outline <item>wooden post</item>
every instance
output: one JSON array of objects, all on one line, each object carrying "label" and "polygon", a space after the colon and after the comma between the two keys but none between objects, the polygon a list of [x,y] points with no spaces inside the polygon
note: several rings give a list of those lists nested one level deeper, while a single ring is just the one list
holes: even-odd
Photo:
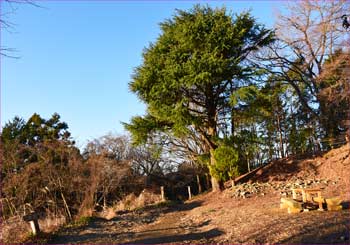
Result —
[{"label": "wooden post", "polygon": [[161,199],[163,202],[166,201],[165,198],[164,190],[164,186],[161,186]]},{"label": "wooden post", "polygon": [[198,191],[200,194],[202,191],[202,187],[200,181],[199,175],[197,173],[197,176],[195,177],[197,177]]},{"label": "wooden post", "polygon": [[235,180],[233,179],[231,179],[231,187],[234,188],[235,184]]},{"label": "wooden post", "polygon": [[307,198],[305,190],[302,190],[302,199],[303,203],[306,203],[307,202]]},{"label": "wooden post", "polygon": [[189,200],[193,199],[192,198],[191,192],[191,188],[192,187],[188,186],[188,192]]},{"label": "wooden post", "polygon": [[209,177],[208,173],[205,174],[206,176],[207,189],[211,188],[210,187],[210,184]]},{"label": "wooden post", "polygon": [[292,189],[292,197],[295,201],[297,198],[295,189]]},{"label": "wooden post", "polygon": [[323,203],[322,200],[321,191],[318,191],[317,193],[318,199],[319,203],[318,201],[319,205],[319,209],[317,210],[321,211],[324,211],[322,203]]},{"label": "wooden post", "polygon": [[32,220],[30,221],[29,221],[32,231],[33,235],[35,235],[40,232],[39,223],[38,225],[38,220]]},{"label": "wooden post", "polygon": [[40,233],[40,229],[38,221],[38,214],[33,212],[34,213],[31,213],[27,215],[23,216],[23,220],[27,222],[29,222],[30,226],[32,230],[33,235],[35,235],[39,233]]},{"label": "wooden post", "polygon": [[[247,158],[248,172],[252,171],[250,170],[250,166],[249,159]],[[247,154],[247,156],[248,156],[248,155]]]}]

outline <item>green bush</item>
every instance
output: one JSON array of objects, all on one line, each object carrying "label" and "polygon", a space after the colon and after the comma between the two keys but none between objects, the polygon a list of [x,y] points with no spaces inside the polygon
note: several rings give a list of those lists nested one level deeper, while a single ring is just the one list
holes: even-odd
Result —
[{"label": "green bush", "polygon": [[239,175],[238,158],[238,154],[236,150],[231,146],[225,145],[220,145],[214,152],[214,157],[216,161],[216,165],[209,165],[210,173],[210,174],[216,178],[221,181],[225,181],[231,178]]}]

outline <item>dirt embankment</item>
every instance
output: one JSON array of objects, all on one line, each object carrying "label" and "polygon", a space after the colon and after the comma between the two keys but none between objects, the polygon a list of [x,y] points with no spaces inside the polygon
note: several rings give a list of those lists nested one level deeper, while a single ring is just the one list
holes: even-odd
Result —
[{"label": "dirt embankment", "polygon": [[304,159],[299,159],[291,157],[289,158],[277,160],[265,168],[256,172],[251,178],[249,182],[267,182],[271,183],[275,182],[292,182],[298,180],[318,180],[322,179],[331,182],[326,188],[324,188],[325,195],[339,195],[343,198],[349,199],[350,185],[350,152],[347,146],[344,146],[340,148],[332,150],[324,154],[318,156],[314,156]]}]

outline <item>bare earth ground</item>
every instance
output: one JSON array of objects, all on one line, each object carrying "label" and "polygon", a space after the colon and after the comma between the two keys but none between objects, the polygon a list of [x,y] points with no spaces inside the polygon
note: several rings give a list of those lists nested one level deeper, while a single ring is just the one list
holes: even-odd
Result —
[{"label": "bare earth ground", "polygon": [[95,218],[88,226],[61,231],[48,243],[144,243],[236,243],[289,243],[322,243],[326,244],[337,243],[349,244],[350,216],[350,210],[336,211],[313,211],[296,214],[289,214],[284,210],[279,210],[279,198],[271,195],[263,196],[247,199],[233,199],[220,194],[206,194],[197,197],[189,202],[168,207],[157,207],[121,214],[110,220]]},{"label": "bare earth ground", "polygon": [[278,191],[271,190],[263,195],[259,194],[246,198],[232,198],[232,190],[228,189],[220,193],[210,193],[202,194],[183,204],[147,207],[143,209],[116,214],[115,218],[109,220],[101,218],[94,218],[87,226],[60,230],[52,238],[48,243],[110,243],[175,243],[180,244],[199,243],[262,244],[273,244],[277,243],[294,244],[316,243],[331,244],[335,243],[342,244],[349,244],[350,228],[349,191],[350,173],[350,157],[346,159],[346,153],[342,147],[325,155],[305,160],[287,160],[283,162],[278,162],[272,167],[259,174],[253,181],[286,182],[296,175],[303,178],[318,177],[327,178],[337,183],[327,186],[323,192],[326,197],[339,196],[343,199],[345,210],[339,211],[319,211],[315,210],[294,214],[288,214],[287,211],[279,209],[280,195]]}]

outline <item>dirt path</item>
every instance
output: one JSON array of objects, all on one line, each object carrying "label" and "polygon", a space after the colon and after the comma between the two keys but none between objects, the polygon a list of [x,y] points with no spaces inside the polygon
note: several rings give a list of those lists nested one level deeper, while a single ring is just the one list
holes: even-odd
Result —
[{"label": "dirt path", "polygon": [[279,198],[272,194],[266,196],[238,200],[226,197],[224,193],[218,194],[209,194],[199,196],[190,202],[164,207],[155,206],[145,208],[141,210],[119,213],[115,218],[108,220],[100,218],[95,218],[86,226],[78,228],[68,228],[60,231],[47,243],[54,244],[89,243],[98,244],[114,244],[119,243],[128,244],[144,244],[167,243],[187,244],[191,243],[200,244],[216,243],[253,244],[270,243],[304,244],[309,243],[338,244],[349,244],[350,216],[350,210],[345,210],[336,212],[328,211],[323,212],[315,211],[290,215],[284,210],[279,210]]},{"label": "dirt path", "polygon": [[192,210],[201,205],[201,201],[195,201],[193,202],[176,206],[177,211],[172,211],[161,217],[158,220],[151,224],[140,227],[134,237],[133,237],[126,242],[131,243],[146,244],[163,243],[182,243],[180,244],[189,243],[204,243],[208,241],[213,238],[222,234],[218,229],[204,229],[208,226],[209,222],[207,221],[196,223],[191,222],[191,220],[187,219],[187,213]]},{"label": "dirt path", "polygon": [[209,241],[213,238],[223,233],[217,229],[204,229],[210,222],[203,222],[196,224],[186,219],[186,214],[191,210],[201,205],[201,201],[194,201],[189,203],[174,205],[167,207],[152,207],[133,212],[121,213],[115,218],[108,220],[101,218],[95,218],[86,226],[75,228],[67,228],[58,232],[48,243],[53,244],[92,243],[139,243],[143,244],[166,243],[204,243]]},{"label": "dirt path", "polygon": [[[77,228],[68,228],[60,230],[49,242],[58,244],[83,243],[101,244],[134,243],[144,244],[149,243],[172,243],[183,244],[190,243],[199,244],[218,243],[241,244],[316,244],[350,244],[350,220],[349,163],[345,163],[344,156],[348,153],[347,149],[340,148],[332,151],[321,157],[293,162],[295,160],[279,161],[268,170],[259,174],[257,180],[270,183],[274,181],[278,184],[284,183],[294,176],[298,176],[304,179],[318,176],[332,180],[322,193],[327,197],[340,196],[344,202],[344,210],[338,211],[328,211],[322,212],[314,210],[289,215],[285,210],[281,210],[279,206],[281,194],[278,189],[271,188],[259,194],[255,194],[248,198],[233,198],[232,190],[227,189],[221,193],[209,193],[196,196],[192,201],[176,205],[147,207],[136,211],[132,211],[116,214],[115,218],[109,220],[95,217],[88,225]],[[314,166],[318,166],[316,172]]]}]

